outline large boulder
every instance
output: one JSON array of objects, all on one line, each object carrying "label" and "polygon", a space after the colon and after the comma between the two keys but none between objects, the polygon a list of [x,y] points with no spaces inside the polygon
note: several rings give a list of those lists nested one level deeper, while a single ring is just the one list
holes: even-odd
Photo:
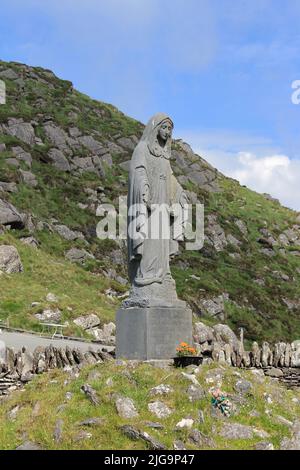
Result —
[{"label": "large boulder", "polygon": [[38,183],[35,176],[32,172],[29,171],[19,170],[21,179],[21,181],[25,184],[34,188],[38,186]]},{"label": "large boulder", "polygon": [[90,315],[81,316],[74,320],[74,323],[78,326],[86,330],[96,327],[100,325],[100,321],[99,317],[95,314],[88,314]]},{"label": "large boulder", "polygon": [[49,149],[48,155],[50,159],[52,164],[58,169],[65,172],[69,172],[71,168],[68,160],[62,151],[58,149],[54,148],[53,147],[50,151]]},{"label": "large boulder", "polygon": [[35,141],[35,136],[34,129],[30,123],[21,122],[17,120],[13,119],[11,119],[8,124],[7,133],[11,135],[16,137],[25,143],[29,145],[34,145]]},{"label": "large boulder", "polygon": [[212,328],[206,325],[201,322],[197,322],[194,326],[194,339],[196,343],[202,344],[208,342],[212,342],[214,338],[214,333]]},{"label": "large boulder", "polygon": [[76,263],[84,264],[88,259],[94,259],[94,256],[85,250],[84,249],[72,248],[66,252],[65,257],[70,261]]},{"label": "large boulder", "polygon": [[236,335],[235,334],[228,325],[222,324],[218,324],[213,327],[213,329],[216,339],[216,341],[220,343],[221,344],[230,344],[236,351],[239,347],[239,341]]},{"label": "large boulder", "polygon": [[18,273],[23,271],[23,268],[21,260],[19,254],[17,250],[14,246],[5,245],[1,245],[0,248],[0,271],[7,273],[7,274]]},{"label": "large boulder", "polygon": [[14,228],[22,228],[24,227],[24,223],[21,215],[15,207],[11,204],[1,199],[0,200],[0,225],[8,225]]}]

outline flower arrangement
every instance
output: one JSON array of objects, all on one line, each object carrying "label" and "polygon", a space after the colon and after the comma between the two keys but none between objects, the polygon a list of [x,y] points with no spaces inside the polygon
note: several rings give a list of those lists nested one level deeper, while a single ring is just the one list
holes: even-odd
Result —
[{"label": "flower arrangement", "polygon": [[232,405],[228,398],[227,394],[219,389],[216,389],[211,392],[212,396],[211,402],[213,407],[214,407],[220,410],[222,414],[223,414],[227,417],[230,417],[232,409]]},{"label": "flower arrangement", "polygon": [[187,343],[183,342],[181,342],[179,346],[179,347],[176,348],[177,354],[178,357],[191,356],[196,356],[197,352],[196,349],[191,346]]}]

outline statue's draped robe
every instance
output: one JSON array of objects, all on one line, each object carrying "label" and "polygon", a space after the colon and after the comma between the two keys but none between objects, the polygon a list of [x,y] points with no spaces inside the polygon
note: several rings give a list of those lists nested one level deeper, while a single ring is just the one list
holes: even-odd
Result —
[{"label": "statue's draped robe", "polygon": [[[151,141],[154,136],[153,132],[157,134],[157,127],[152,120],[153,129],[151,134],[143,138],[135,149],[131,162],[129,181],[128,206],[128,221],[130,232],[136,235],[133,240],[130,235],[128,241],[129,273],[132,284],[136,286],[145,286],[155,283],[162,283],[167,279],[171,278],[169,263],[170,255],[177,251],[177,240],[172,237],[172,227],[170,227],[171,239],[165,239],[161,236],[157,239],[144,237],[141,233],[150,219],[151,211],[151,205],[158,204],[165,204],[169,207],[176,203],[181,203],[183,190],[173,175],[169,159],[171,151],[152,154]],[[142,201],[148,189],[149,196],[147,205]],[[170,224],[170,217],[163,218],[163,224]]]}]

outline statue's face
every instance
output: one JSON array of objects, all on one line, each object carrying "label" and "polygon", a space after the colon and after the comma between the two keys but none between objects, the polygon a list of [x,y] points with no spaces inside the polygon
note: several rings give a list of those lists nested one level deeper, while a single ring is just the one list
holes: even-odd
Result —
[{"label": "statue's face", "polygon": [[164,121],[161,125],[159,129],[158,133],[160,137],[163,141],[167,141],[172,135],[172,124],[168,121]]}]

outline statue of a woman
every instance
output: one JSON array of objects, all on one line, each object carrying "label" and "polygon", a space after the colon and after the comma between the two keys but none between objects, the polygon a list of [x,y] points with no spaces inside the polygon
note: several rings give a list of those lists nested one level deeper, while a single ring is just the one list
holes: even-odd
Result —
[{"label": "statue of a woman", "polygon": [[[129,274],[132,287],[129,299],[124,302],[124,307],[171,306],[181,306],[185,304],[177,299],[175,283],[171,275],[169,263],[170,256],[178,251],[178,242],[182,237],[182,232],[177,236],[173,228],[172,205],[176,204],[182,211],[180,224],[184,225],[184,205],[187,201],[182,188],[173,174],[170,163],[173,122],[167,115],[160,113],[152,117],[146,127],[140,141],[134,151],[131,162],[129,178],[128,209],[128,254]],[[158,211],[161,207],[162,220],[161,227],[157,227],[157,218],[153,220],[154,210]],[[159,232],[152,233],[151,228],[157,228]],[[166,237],[167,229],[169,229],[170,237]],[[178,213],[177,215],[177,228],[178,226]]]}]

